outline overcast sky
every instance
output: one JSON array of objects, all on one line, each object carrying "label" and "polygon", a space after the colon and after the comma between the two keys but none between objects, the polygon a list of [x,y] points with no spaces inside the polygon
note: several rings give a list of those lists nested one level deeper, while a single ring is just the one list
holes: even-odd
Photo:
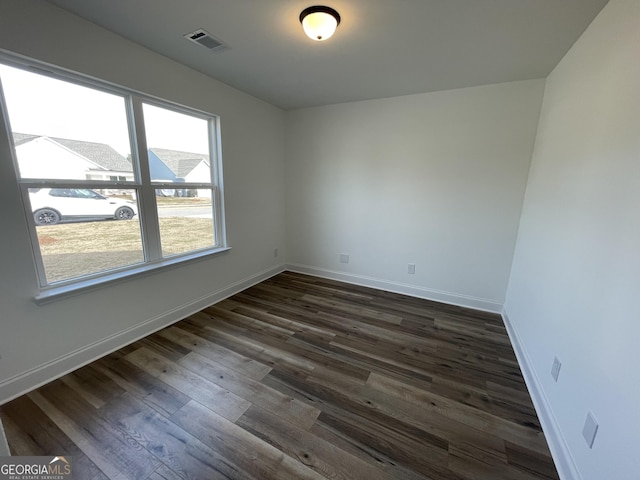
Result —
[{"label": "overcast sky", "polygon": [[[121,97],[0,64],[0,76],[13,132],[41,135],[108,144],[125,157],[131,152],[127,127],[125,103]],[[208,154],[207,123],[203,120],[145,104],[144,112],[148,147],[154,147]]]}]

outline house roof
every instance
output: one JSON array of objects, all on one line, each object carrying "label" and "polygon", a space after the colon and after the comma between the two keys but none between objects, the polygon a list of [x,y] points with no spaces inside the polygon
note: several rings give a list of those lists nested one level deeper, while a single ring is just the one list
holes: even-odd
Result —
[{"label": "house roof", "polygon": [[184,178],[203,161],[209,166],[209,156],[205,154],[194,153],[157,148],[148,149],[155,154],[165,165],[179,177]]},{"label": "house roof", "polygon": [[18,133],[13,133],[15,147],[25,144],[38,138],[47,138],[52,141],[87,159],[97,165],[98,169],[117,171],[132,172],[132,163],[107,144],[101,143],[91,142],[39,135]]},{"label": "house roof", "polygon": [[[24,144],[39,138],[47,138],[96,164],[101,169],[115,171],[132,171],[132,163],[107,144],[31,134],[13,133],[15,147]],[[209,156],[204,154],[157,148],[150,149],[177,177],[185,178],[203,161],[209,166]]]},{"label": "house roof", "polygon": [[14,145],[17,146],[27,143],[39,137],[38,135],[27,134],[17,133],[13,133]]},{"label": "house roof", "polygon": [[132,167],[131,162],[126,159],[107,144],[59,138],[53,137],[48,138],[79,154],[95,163],[106,170],[121,171],[132,171]]}]

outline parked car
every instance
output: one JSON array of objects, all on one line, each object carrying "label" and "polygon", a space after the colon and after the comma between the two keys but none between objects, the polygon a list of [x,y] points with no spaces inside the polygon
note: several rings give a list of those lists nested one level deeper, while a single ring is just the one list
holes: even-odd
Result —
[{"label": "parked car", "polygon": [[30,189],[29,196],[36,225],[53,225],[65,220],[99,219],[131,220],[137,213],[136,202],[113,197],[106,197],[90,189],[76,188],[41,188],[39,189]]}]

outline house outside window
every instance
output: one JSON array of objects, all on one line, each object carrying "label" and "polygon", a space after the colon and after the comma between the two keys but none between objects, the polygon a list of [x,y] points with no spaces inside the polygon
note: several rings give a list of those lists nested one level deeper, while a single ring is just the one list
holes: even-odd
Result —
[{"label": "house outside window", "polygon": [[48,67],[36,64],[39,73],[26,70],[34,63],[2,54],[0,59],[0,105],[2,112],[0,134],[9,136],[15,170],[29,226],[41,293],[67,287],[78,287],[114,280],[139,272],[215,253],[227,248],[225,237],[219,133],[219,119],[213,115]]}]

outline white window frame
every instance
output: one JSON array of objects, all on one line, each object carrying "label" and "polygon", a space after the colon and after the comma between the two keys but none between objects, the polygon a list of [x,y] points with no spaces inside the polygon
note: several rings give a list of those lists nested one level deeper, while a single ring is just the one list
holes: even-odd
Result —
[{"label": "white window frame", "polygon": [[[0,50],[0,63],[74,84],[123,97],[125,101],[134,177],[132,181],[94,180],[66,180],[21,178],[2,83],[0,78],[0,154],[11,156],[17,184],[20,190],[24,211],[28,226],[36,275],[38,279],[38,292],[35,298],[36,302],[43,303],[59,298],[160,269],[195,260],[229,250],[226,237],[220,123],[218,115],[145,94],[101,80]],[[47,282],[34,219],[29,202],[29,188],[50,188],[128,189],[136,191],[144,262],[102,272],[98,272],[50,284]],[[176,183],[165,183],[151,180],[143,113],[143,103],[206,120],[208,124],[209,153],[211,174],[211,183],[180,182],[180,188],[211,190],[214,235],[215,243],[212,247],[164,257],[162,253],[156,196],[156,189],[176,188]]]}]

